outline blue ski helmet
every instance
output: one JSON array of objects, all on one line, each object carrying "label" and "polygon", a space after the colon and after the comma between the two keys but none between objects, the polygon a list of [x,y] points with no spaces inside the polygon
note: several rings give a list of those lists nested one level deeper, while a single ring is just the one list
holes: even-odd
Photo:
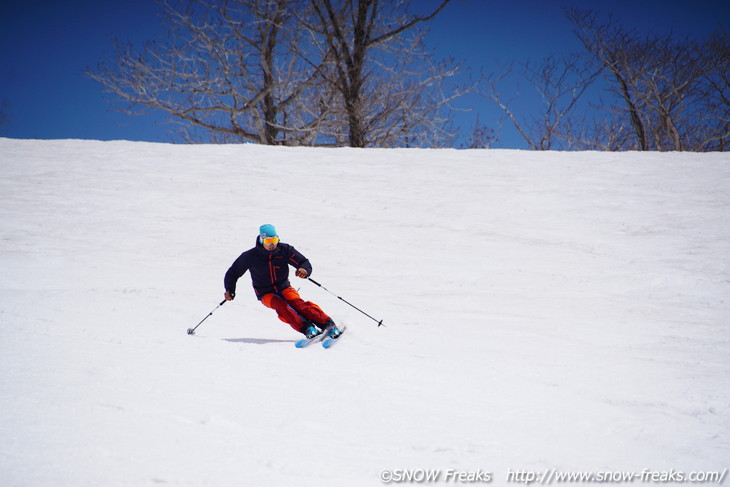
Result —
[{"label": "blue ski helmet", "polygon": [[260,226],[260,230],[259,230],[261,242],[264,238],[275,237],[273,236],[278,236],[277,232],[274,226],[270,224],[265,224]]}]

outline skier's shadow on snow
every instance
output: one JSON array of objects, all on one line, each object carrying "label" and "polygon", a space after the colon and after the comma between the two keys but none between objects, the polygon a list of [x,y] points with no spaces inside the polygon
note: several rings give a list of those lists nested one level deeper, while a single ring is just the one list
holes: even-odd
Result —
[{"label": "skier's shadow on snow", "polygon": [[293,340],[267,339],[253,338],[230,338],[222,340],[233,343],[246,343],[250,344],[263,345],[273,343],[292,343],[296,342]]}]

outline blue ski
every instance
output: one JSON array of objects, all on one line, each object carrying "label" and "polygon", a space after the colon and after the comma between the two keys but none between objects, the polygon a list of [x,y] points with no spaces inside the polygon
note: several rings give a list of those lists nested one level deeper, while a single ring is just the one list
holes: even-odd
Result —
[{"label": "blue ski", "polygon": [[308,338],[301,339],[295,342],[295,347],[298,348],[304,348],[312,344],[320,341],[324,339],[325,338],[325,334],[324,332],[319,334],[314,337],[307,339]]}]

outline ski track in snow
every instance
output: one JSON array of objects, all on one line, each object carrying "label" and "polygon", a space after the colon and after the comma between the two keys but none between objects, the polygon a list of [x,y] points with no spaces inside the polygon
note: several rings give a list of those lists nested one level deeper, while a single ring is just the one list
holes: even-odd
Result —
[{"label": "ski track in snow", "polygon": [[[495,485],[504,485],[510,470],[721,470],[729,466],[730,436],[730,156],[725,154],[323,149],[272,148],[253,145],[182,145],[68,140],[46,141],[0,139],[0,269],[0,358],[0,475],[4,486],[241,486],[378,486],[381,469],[443,469],[492,471]],[[247,275],[240,280],[237,300],[220,307],[191,337],[185,333],[222,299],[224,271],[241,252],[250,248],[261,223],[270,223],[313,262],[315,280],[384,322],[383,328],[324,291],[292,276],[293,285],[349,329],[333,350],[293,348],[298,335],[255,300]]]}]

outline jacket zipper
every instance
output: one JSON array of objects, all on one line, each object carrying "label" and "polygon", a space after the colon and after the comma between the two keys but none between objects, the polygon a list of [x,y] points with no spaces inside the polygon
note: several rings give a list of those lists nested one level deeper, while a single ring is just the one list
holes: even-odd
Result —
[{"label": "jacket zipper", "polygon": [[270,276],[272,284],[274,288],[275,292],[278,292],[278,289],[276,285],[276,276],[273,264],[273,254],[269,254],[269,258]]}]

